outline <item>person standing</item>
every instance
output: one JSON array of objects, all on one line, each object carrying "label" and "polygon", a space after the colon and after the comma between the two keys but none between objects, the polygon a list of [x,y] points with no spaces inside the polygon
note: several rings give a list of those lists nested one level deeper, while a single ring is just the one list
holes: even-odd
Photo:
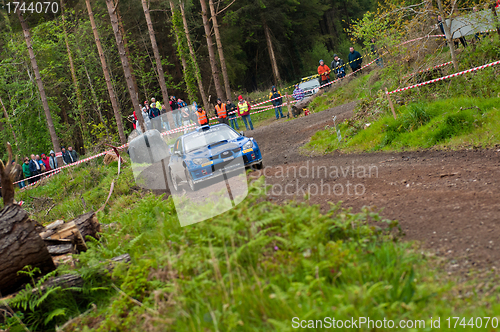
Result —
[{"label": "person standing", "polygon": [[35,176],[31,181],[30,183],[33,183],[39,180],[39,176],[41,173],[41,167],[37,160],[36,159],[34,154],[31,155],[31,159],[29,162],[29,170],[31,174],[31,176]]},{"label": "person standing", "polygon": [[24,160],[24,162],[22,166],[23,173],[25,178],[28,179],[28,185],[32,183],[32,179],[29,179],[31,176],[30,165],[30,161],[28,157],[25,157]]},{"label": "person standing", "polygon": [[77,152],[73,150],[71,146],[68,147],[68,152],[72,160],[72,162],[74,162],[78,161],[79,157],[78,153]]},{"label": "person standing", "polygon": [[221,98],[217,98],[217,103],[215,107],[216,115],[217,115],[219,124],[223,123],[227,125],[229,125],[228,121],[227,116],[226,104],[222,103],[222,102]]},{"label": "person standing", "polygon": [[175,128],[177,128],[181,127],[181,116],[179,107],[177,102],[176,101],[175,96],[171,96],[169,101],[172,111],[173,118],[174,120],[174,124]]},{"label": "person standing", "polygon": [[293,96],[295,100],[300,101],[305,98],[305,92],[300,88],[299,84],[296,84],[292,96]]},{"label": "person standing", "polygon": [[208,118],[206,113],[202,108],[198,108],[198,110],[196,111],[198,118],[198,124],[201,126],[208,125]]},{"label": "person standing", "polygon": [[250,115],[250,111],[251,107],[249,103],[240,95],[238,98],[239,101],[237,106],[237,110],[238,114],[242,119],[244,123],[247,130],[248,130],[248,126],[247,122],[249,122],[249,124],[252,131],[254,129],[253,124]]},{"label": "person standing", "polygon": [[334,59],[331,64],[331,66],[332,70],[338,79],[341,78],[345,77],[345,64],[343,60],[336,54],[334,54]]},{"label": "person standing", "polygon": [[50,165],[50,161],[49,157],[48,157],[44,154],[42,154],[41,157],[41,159],[45,167],[46,171],[48,171],[52,170],[51,166]]},{"label": "person standing", "polygon": [[49,165],[51,169],[57,169],[58,167],[58,163],[57,159],[53,150],[50,151],[49,160]]},{"label": "person standing", "polygon": [[273,106],[275,106],[275,116],[277,120],[281,117],[281,118],[285,118],[284,117],[282,113],[282,97],[280,91],[278,91],[276,87],[272,85],[272,87],[269,97],[272,101]]},{"label": "person standing", "polygon": [[186,106],[186,107],[181,108],[180,113],[181,111],[182,124],[185,128],[184,129],[184,133],[186,133],[188,131],[187,126],[191,125],[190,124],[190,118],[189,107]]},{"label": "person standing", "polygon": [[150,108],[148,112],[148,115],[150,119],[152,124],[152,128],[155,129],[160,130],[161,122],[158,118],[160,114],[160,110],[157,108],[157,104],[154,97],[151,100]]},{"label": "person standing", "polygon": [[318,68],[318,74],[320,77],[319,82],[320,80],[320,86],[322,86],[329,83],[330,81],[330,75],[329,77],[330,72],[330,68],[326,65],[325,64],[323,60],[320,60],[319,63],[320,64]]},{"label": "person standing", "polygon": [[383,61],[380,55],[376,46],[376,43],[375,38],[372,38],[371,41],[371,51],[376,57],[376,61],[375,59],[377,66],[384,68],[383,67]]},{"label": "person standing", "polygon": [[239,130],[239,126],[237,121],[236,112],[237,114],[237,109],[236,105],[233,104],[229,98],[226,103],[226,109],[228,114],[228,118],[231,126],[233,129]]},{"label": "person standing", "polygon": [[359,72],[360,73],[362,61],[362,57],[360,53],[359,52],[354,50],[354,47],[350,47],[350,52],[348,58],[349,63],[352,70],[355,74],[356,76]]}]

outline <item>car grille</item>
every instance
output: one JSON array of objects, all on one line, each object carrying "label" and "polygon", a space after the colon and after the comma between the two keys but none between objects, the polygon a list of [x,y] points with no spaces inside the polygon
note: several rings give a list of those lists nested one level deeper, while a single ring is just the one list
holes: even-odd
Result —
[{"label": "car grille", "polygon": [[216,160],[221,158],[223,159],[228,158],[240,152],[241,150],[241,148],[236,148],[234,149],[228,150],[216,155],[211,156],[210,159],[211,160]]}]

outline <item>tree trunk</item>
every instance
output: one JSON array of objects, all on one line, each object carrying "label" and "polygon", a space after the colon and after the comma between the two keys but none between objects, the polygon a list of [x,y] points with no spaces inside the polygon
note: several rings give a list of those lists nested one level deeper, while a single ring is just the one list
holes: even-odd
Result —
[{"label": "tree trunk", "polygon": [[195,74],[205,110],[209,111],[209,105],[207,97],[204,88],[201,75],[200,69],[197,62],[193,46],[191,40],[187,21],[184,9],[184,4],[181,2],[180,6],[183,23],[184,29],[192,62],[194,67]]},{"label": "tree trunk", "polygon": [[205,0],[200,0],[201,5],[203,22],[207,43],[210,62],[214,83],[217,95],[217,97],[222,99],[222,101],[226,99],[220,83],[219,74],[217,66],[215,54],[213,46],[213,43],[211,35],[211,31],[207,13],[207,8]]},{"label": "tree trunk", "polygon": [[83,108],[83,104],[82,93],[78,81],[74,64],[73,58],[68,39],[68,36],[66,28],[66,22],[64,12],[64,1],[60,0],[61,6],[61,11],[62,25],[65,43],[69,61],[71,74],[75,91],[76,92],[77,104],[78,113],[80,114],[80,124],[82,135],[82,139],[84,143],[85,148],[85,134],[87,130],[86,127],[86,121],[84,115]]},{"label": "tree trunk", "polygon": [[116,97],[111,80],[110,74],[107,65],[103,49],[101,43],[90,2],[90,0],[86,0],[86,4],[95,40],[96,45],[98,50],[99,56],[107,87],[108,92],[112,106],[114,114],[118,129],[120,140],[122,144],[126,144],[126,139],[124,131],[120,109],[119,109]]},{"label": "tree trunk", "polygon": [[128,57],[126,53],[123,37],[120,31],[114,2],[111,0],[106,0],[107,7],[114,33],[122,65],[124,72],[127,85],[133,106],[134,107],[139,124],[143,133],[145,133],[146,129],[144,121],[138,99],[137,94],[132,76],[131,70]]},{"label": "tree trunk", "polygon": [[[444,17],[444,12],[441,0],[437,0],[438,7],[439,9],[439,13],[442,18],[442,22],[446,37],[447,42],[450,49],[450,53],[452,58],[454,68],[457,72],[459,70],[457,57],[456,56],[454,44],[452,39],[451,26],[449,26],[446,22],[445,15]],[[450,16],[450,25],[451,25],[452,19]]]},{"label": "tree trunk", "polygon": [[231,93],[229,79],[226,64],[225,58],[223,52],[223,48],[217,19],[217,15],[213,1],[214,0],[209,0],[209,5],[211,13],[211,18],[212,18],[215,35],[218,51],[224,81],[225,91],[227,98],[230,99],[231,97]]},{"label": "tree trunk", "polygon": [[11,129],[13,135],[14,141],[14,142],[17,146],[17,139],[15,133],[15,132],[12,125],[9,120],[9,116],[6,108],[0,96],[0,104],[2,107],[4,114],[5,118]]},{"label": "tree trunk", "polygon": [[[56,133],[55,129],[51,115],[49,106],[44,87],[39,70],[33,48],[31,42],[31,37],[29,29],[27,24],[22,15],[21,10],[17,11],[17,12],[24,34],[25,41],[27,46],[32,66],[34,71],[37,84],[40,94],[40,96],[44,110],[48,128],[51,139],[56,155],[61,152],[60,146],[59,139]],[[63,165],[63,161],[61,156],[59,156],[58,161],[60,165]]]},{"label": "tree trunk", "polygon": [[[126,34],[125,30],[123,26],[123,21],[118,6],[119,0],[117,0],[114,8],[116,9],[116,15],[118,20],[118,24],[120,31],[122,37],[123,43],[128,60],[129,59],[131,58],[131,53],[127,43]],[[132,81],[133,81],[137,99],[139,100],[139,95],[138,97],[139,90],[136,77],[134,73],[134,68],[130,67]]]},{"label": "tree trunk", "polygon": [[265,36],[267,43],[269,55],[273,72],[274,80],[274,84],[275,86],[279,86],[281,80],[275,56],[272,42],[269,28],[265,19],[262,19],[264,30]]},{"label": "tree trunk", "polygon": [[188,64],[186,60],[185,53],[185,49],[184,40],[180,37],[180,33],[176,18],[178,14],[176,14],[174,4],[172,0],[169,1],[172,15],[171,22],[172,20],[172,29],[174,33],[176,39],[178,56],[180,56],[183,69],[183,74],[184,80],[186,84],[187,90],[190,100],[196,100],[196,89],[193,84],[192,79],[190,75]]},{"label": "tree trunk", "polygon": [[171,109],[169,101],[169,97],[166,85],[164,72],[162,67],[161,58],[159,52],[154,30],[149,11],[148,4],[147,0],[142,0],[142,4],[148,28],[149,34],[156,63],[163,100],[164,105],[165,103],[166,110],[169,114],[171,111]]},{"label": "tree trunk", "polygon": [[30,282],[30,277],[23,274],[18,274],[18,272],[28,265],[32,268],[39,268],[43,275],[55,269],[54,264],[44,242],[35,230],[35,223],[28,219],[28,215],[17,203],[6,207],[0,213],[0,267],[0,293],[4,296],[13,292],[24,283]]}]

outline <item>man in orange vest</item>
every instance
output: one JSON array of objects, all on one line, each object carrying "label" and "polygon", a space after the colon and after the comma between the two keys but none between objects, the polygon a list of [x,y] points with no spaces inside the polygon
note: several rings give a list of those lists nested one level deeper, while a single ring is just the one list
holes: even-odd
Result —
[{"label": "man in orange vest", "polygon": [[216,113],[218,117],[219,124],[223,123],[227,125],[229,125],[228,119],[227,117],[226,104],[221,102],[223,101],[219,98],[217,99],[217,103],[215,107]]},{"label": "man in orange vest", "polygon": [[320,64],[318,68],[318,73],[320,77],[319,82],[320,80],[320,85],[322,86],[330,82],[330,75],[329,77],[330,72],[330,68],[325,64],[323,60],[320,60]]},{"label": "man in orange vest", "polygon": [[200,107],[196,112],[196,113],[198,117],[198,122],[200,126],[203,126],[208,124],[208,120],[206,112]]}]

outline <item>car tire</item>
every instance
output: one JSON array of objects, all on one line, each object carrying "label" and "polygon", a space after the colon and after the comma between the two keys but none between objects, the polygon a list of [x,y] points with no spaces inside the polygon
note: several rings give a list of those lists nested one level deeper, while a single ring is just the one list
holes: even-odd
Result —
[{"label": "car tire", "polygon": [[174,190],[170,190],[175,192],[179,191],[179,187],[178,180],[177,176],[176,176],[173,174],[171,169],[169,168],[168,176],[170,177],[170,181],[172,185],[172,189]]},{"label": "car tire", "polygon": [[190,188],[193,192],[198,190],[199,189],[199,185],[195,183],[194,182],[192,178],[192,177],[187,169],[186,168],[185,173],[186,179]]},{"label": "car tire", "polygon": [[264,168],[263,163],[264,162],[261,162],[255,165],[255,169],[260,170],[262,170]]}]

